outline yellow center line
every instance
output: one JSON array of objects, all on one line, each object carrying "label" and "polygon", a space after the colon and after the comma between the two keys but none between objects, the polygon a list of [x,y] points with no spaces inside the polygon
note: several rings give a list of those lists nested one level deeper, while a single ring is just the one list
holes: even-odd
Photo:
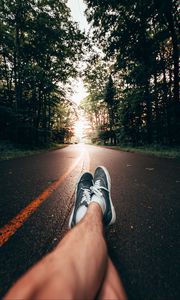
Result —
[{"label": "yellow center line", "polygon": [[9,239],[23,224],[33,213],[40,205],[43,202],[50,196],[53,192],[67,177],[78,164],[82,158],[83,154],[83,152],[80,157],[76,159],[76,160],[72,166],[63,175],[50,185],[36,198],[32,200],[30,204],[29,204],[23,209],[12,219],[11,219],[9,223],[3,226],[0,230],[0,246],[1,246],[6,243]]}]

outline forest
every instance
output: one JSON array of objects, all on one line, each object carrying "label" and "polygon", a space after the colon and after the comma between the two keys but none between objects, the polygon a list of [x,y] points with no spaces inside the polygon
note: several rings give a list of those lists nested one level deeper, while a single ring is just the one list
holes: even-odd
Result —
[{"label": "forest", "polygon": [[91,42],[102,51],[94,53],[89,59],[85,73],[85,83],[89,94],[86,99],[82,102],[82,106],[90,117],[91,121],[98,130],[98,134],[94,135],[94,140],[100,138],[105,141],[111,138],[111,143],[121,143],[130,144],[134,146],[154,144],[167,145],[180,145],[180,113],[179,90],[179,22],[178,15],[179,9],[178,2],[174,0],[141,0],[143,1],[125,0],[86,0],[87,6],[86,14],[89,22],[91,22],[93,31],[91,37]]},{"label": "forest", "polygon": [[24,1],[18,0],[0,0],[0,62],[1,66],[0,81],[0,139],[9,139],[16,143],[34,145],[44,145],[50,142],[53,138],[63,140],[64,135],[71,135],[71,126],[76,115],[74,104],[68,100],[68,93],[70,93],[71,79],[77,76],[78,70],[78,63],[81,58],[82,50],[83,36],[78,28],[77,24],[71,20],[70,9],[66,6],[66,1],[48,0],[39,1],[33,0]]},{"label": "forest", "polygon": [[[109,141],[113,144],[129,144],[136,146],[155,144],[173,146],[180,145],[180,115],[179,82],[179,10],[178,1],[174,0],[84,0],[87,6],[86,16],[91,28],[87,36],[79,30],[78,25],[72,20],[66,0],[31,0],[27,1],[15,0],[0,0],[0,62],[1,66],[0,79],[0,140],[9,139],[16,143],[21,143],[33,145],[46,144],[53,140],[63,140],[65,135],[71,136],[73,123],[78,118],[76,107],[69,99],[72,79],[81,76],[88,93],[87,97],[81,101],[81,108],[86,116],[90,120],[92,128],[91,142],[103,141],[105,143]],[[85,66],[82,71],[79,67],[82,60]]]}]

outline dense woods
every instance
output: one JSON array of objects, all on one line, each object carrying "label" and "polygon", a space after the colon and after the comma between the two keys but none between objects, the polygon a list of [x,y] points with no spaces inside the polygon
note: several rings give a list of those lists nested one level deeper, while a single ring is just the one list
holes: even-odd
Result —
[{"label": "dense woods", "polygon": [[0,77],[0,138],[12,140],[17,143],[34,144],[45,144],[52,139],[52,135],[63,137],[63,134],[69,134],[67,125],[67,121],[74,108],[72,104],[68,100],[68,93],[71,79],[77,75],[77,64],[81,57],[83,36],[77,27],[76,23],[72,22],[70,15],[70,10],[67,6],[65,0],[23,0],[0,0],[0,64],[1,68]]},{"label": "dense woods", "polygon": [[87,5],[86,16],[91,25],[90,33],[86,39],[72,20],[66,0],[5,0],[0,0],[0,63],[1,67],[0,78],[0,139],[9,139],[17,143],[21,143],[38,145],[47,143],[55,138],[63,141],[64,136],[72,136],[71,128],[76,116],[74,106],[68,99],[68,95],[72,79],[77,76],[85,44],[90,46],[86,50],[86,62],[83,76],[88,95],[81,103],[81,107],[90,121],[93,128],[92,141],[103,140],[114,144],[121,143],[136,145],[153,144],[180,145],[180,111],[179,88],[179,56],[178,49],[179,43],[178,0],[144,0],[140,1],[130,0],[84,0]]},{"label": "dense woods", "polygon": [[144,0],[140,1],[128,0],[86,0],[87,8],[86,13],[88,21],[92,24],[91,44],[102,51],[97,51],[88,58],[87,67],[85,71],[85,82],[89,95],[82,103],[82,106],[87,115],[96,126],[100,138],[105,141],[111,138],[111,142],[127,143],[132,145],[157,144],[162,144],[175,145],[180,144],[180,117],[179,84],[178,78],[179,74],[179,59],[178,48],[179,34],[178,11],[179,13],[178,1],[174,0]]}]

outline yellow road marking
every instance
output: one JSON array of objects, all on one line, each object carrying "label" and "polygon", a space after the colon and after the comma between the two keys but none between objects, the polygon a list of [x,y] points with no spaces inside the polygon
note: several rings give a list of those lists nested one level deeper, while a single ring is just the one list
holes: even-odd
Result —
[{"label": "yellow road marking", "polygon": [[1,246],[6,243],[9,239],[23,224],[35,210],[39,207],[41,203],[45,201],[53,192],[65,179],[72,171],[78,164],[82,158],[83,152],[82,154],[67,171],[67,172],[49,186],[36,198],[28,205],[23,209],[7,224],[3,226],[0,230],[0,246]]}]

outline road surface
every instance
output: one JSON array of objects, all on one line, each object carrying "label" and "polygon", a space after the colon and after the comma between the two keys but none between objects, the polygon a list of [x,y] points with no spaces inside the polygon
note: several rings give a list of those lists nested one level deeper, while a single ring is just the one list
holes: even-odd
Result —
[{"label": "road surface", "polygon": [[53,249],[67,231],[67,225],[74,198],[74,190],[76,181],[83,170],[90,170],[92,173],[99,164],[108,167],[112,180],[112,198],[116,209],[117,217],[117,223],[107,230],[106,235],[108,243],[109,252],[120,273],[130,299],[147,300],[171,300],[179,299],[179,235],[180,230],[179,221],[180,177],[180,161],[175,159],[165,159],[145,156],[141,154],[127,153],[100,147],[80,145],[72,145],[67,148],[33,156],[0,162],[0,220],[1,232],[0,239],[1,243],[0,254],[0,291],[2,296],[16,279],[25,271],[43,256]]}]

